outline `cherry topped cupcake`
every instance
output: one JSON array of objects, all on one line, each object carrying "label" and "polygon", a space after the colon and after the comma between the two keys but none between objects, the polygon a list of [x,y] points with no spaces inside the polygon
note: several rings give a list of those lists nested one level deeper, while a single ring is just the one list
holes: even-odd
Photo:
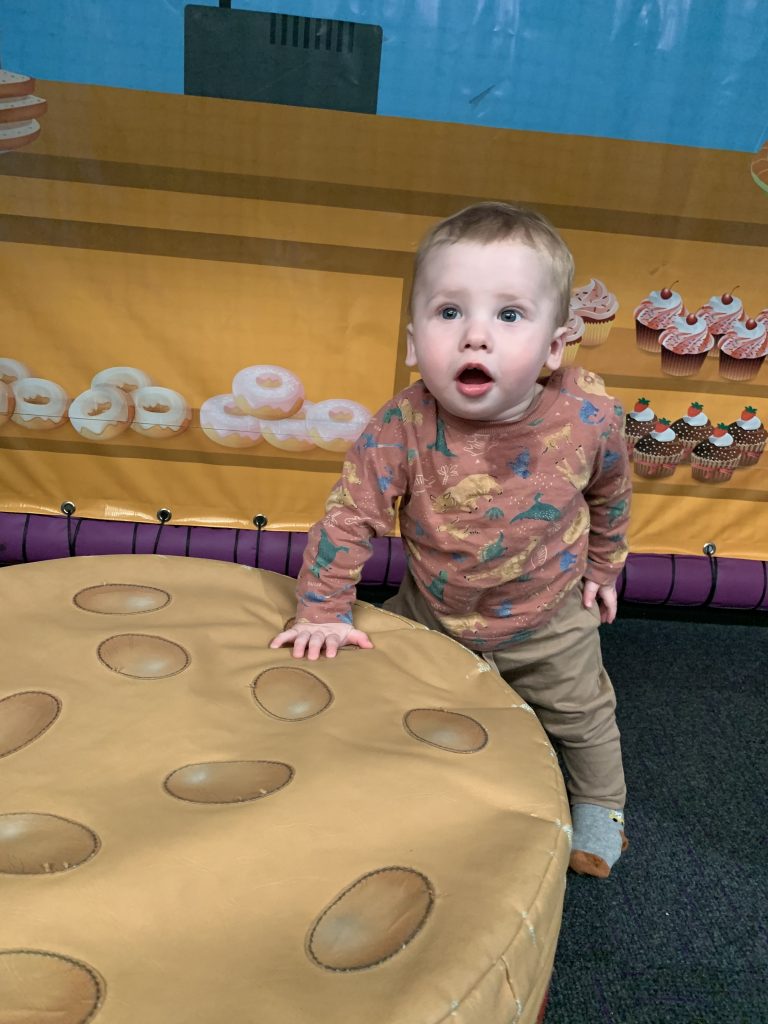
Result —
[{"label": "cherry topped cupcake", "polygon": [[637,344],[640,349],[654,353],[658,352],[660,335],[663,330],[671,326],[676,316],[686,316],[686,311],[681,296],[670,288],[663,288],[658,291],[653,291],[637,307],[634,312]]},{"label": "cherry topped cupcake", "polygon": [[718,296],[712,296],[709,301],[697,310],[696,315],[704,319],[713,337],[714,345],[710,351],[710,355],[716,356],[719,341],[723,334],[736,322],[744,319],[745,315],[742,302],[738,297],[730,293],[724,293]]},{"label": "cherry topped cupcake", "polygon": [[637,442],[634,449],[634,463],[637,474],[647,478],[657,478],[671,476],[683,458],[683,445],[672,428],[668,419],[656,418],[652,431]]},{"label": "cherry topped cupcake", "polygon": [[701,369],[708,351],[713,347],[713,340],[706,321],[695,314],[691,313],[684,317],[675,317],[671,326],[662,332],[659,339],[661,352],[661,371],[669,375],[686,376],[694,375]]},{"label": "cherry topped cupcake", "polygon": [[583,319],[586,328],[581,343],[586,347],[594,347],[603,343],[607,338],[615,319],[619,304],[616,296],[608,290],[604,283],[597,279],[591,279],[588,284],[575,290],[570,302],[571,310]]},{"label": "cherry topped cupcake", "polygon": [[671,425],[683,445],[683,460],[687,459],[695,445],[708,437],[711,432],[712,424],[704,412],[702,402],[691,402],[686,415],[674,421]]},{"label": "cherry topped cupcake", "polygon": [[768,354],[768,334],[766,323],[753,319],[749,319],[744,322],[735,322],[720,339],[719,368],[720,376],[733,381],[747,381],[756,377]]},{"label": "cherry topped cupcake", "polygon": [[746,406],[743,410],[739,419],[733,423],[728,425],[728,431],[733,437],[735,446],[738,450],[740,455],[739,466],[751,466],[757,462],[765,449],[768,438],[768,434],[757,414],[757,409],[752,406]]},{"label": "cherry topped cupcake", "polygon": [[631,456],[637,442],[644,436],[652,431],[656,417],[650,406],[650,401],[644,397],[639,397],[633,408],[625,417],[625,435],[628,453]]},{"label": "cherry topped cupcake", "polygon": [[724,423],[718,423],[706,440],[699,442],[691,453],[692,477],[703,482],[723,482],[731,479],[733,472],[740,460],[740,454],[734,443],[733,437]]}]

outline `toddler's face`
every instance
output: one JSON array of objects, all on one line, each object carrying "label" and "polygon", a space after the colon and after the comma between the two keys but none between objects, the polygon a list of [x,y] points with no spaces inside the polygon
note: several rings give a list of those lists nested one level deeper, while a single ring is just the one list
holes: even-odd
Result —
[{"label": "toddler's face", "polygon": [[438,245],[427,257],[414,293],[412,322],[408,327],[407,365],[418,366],[426,385],[442,407],[455,415],[470,420],[512,421],[522,416],[536,393],[536,382],[543,365],[554,371],[561,363],[565,328],[555,325],[556,298],[552,275],[545,258],[523,241],[511,240],[486,244],[466,241]]}]

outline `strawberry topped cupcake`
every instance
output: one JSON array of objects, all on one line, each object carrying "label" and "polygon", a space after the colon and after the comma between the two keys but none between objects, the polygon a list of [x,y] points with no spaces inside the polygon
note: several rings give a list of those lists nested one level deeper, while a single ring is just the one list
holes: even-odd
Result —
[{"label": "strawberry topped cupcake", "polygon": [[714,344],[709,354],[716,357],[719,340],[736,321],[743,320],[745,316],[742,301],[737,297],[727,292],[719,296],[712,296],[707,303],[697,310],[696,315],[705,320],[713,337]]},{"label": "strawberry topped cupcake", "polygon": [[652,431],[637,442],[634,449],[634,462],[637,475],[648,478],[658,478],[671,476],[683,458],[683,444],[677,437],[668,420],[661,418],[654,421]]},{"label": "strawberry topped cupcake", "polygon": [[746,406],[738,420],[728,426],[728,432],[733,436],[734,444],[740,455],[739,466],[751,466],[757,462],[765,449],[768,438],[768,433],[757,415],[757,409],[752,406]]},{"label": "strawberry topped cupcake", "polygon": [[614,323],[619,304],[616,296],[608,290],[603,282],[597,279],[592,279],[584,287],[575,289],[570,304],[572,311],[583,319],[585,327],[582,343],[586,347],[594,347],[603,343],[607,338]]},{"label": "strawberry topped cupcake", "polygon": [[566,323],[566,332],[564,336],[564,348],[562,362],[563,365],[571,365],[574,363],[581,344],[585,329],[585,325],[583,319],[571,310],[568,321]]},{"label": "strawberry topped cupcake", "polygon": [[659,291],[653,291],[637,307],[634,312],[637,344],[640,349],[654,353],[658,352],[660,335],[663,330],[671,326],[676,316],[686,316],[686,311],[681,296],[670,288],[663,288]]},{"label": "strawberry topped cupcake", "polygon": [[688,458],[695,445],[707,438],[712,431],[712,424],[704,412],[702,402],[691,402],[686,415],[674,421],[671,425],[683,445],[683,461]]},{"label": "strawberry topped cupcake", "polygon": [[670,375],[685,376],[695,375],[701,369],[708,351],[713,347],[713,340],[705,320],[692,313],[684,317],[675,317],[671,326],[660,334],[661,366],[662,372]]},{"label": "strawberry topped cupcake", "polygon": [[720,340],[719,367],[720,376],[733,381],[747,381],[756,377],[768,354],[768,335],[766,323],[752,318],[742,322],[738,321],[732,325]]},{"label": "strawberry topped cupcake", "polygon": [[636,443],[643,437],[652,431],[656,417],[654,412],[650,407],[650,401],[644,397],[640,397],[625,418],[625,436],[628,453],[631,457]]},{"label": "strawberry topped cupcake", "polygon": [[735,445],[733,437],[724,423],[719,423],[712,431],[707,439],[698,443],[691,452],[692,477],[705,483],[724,482],[730,480],[734,471],[740,460],[740,454]]}]

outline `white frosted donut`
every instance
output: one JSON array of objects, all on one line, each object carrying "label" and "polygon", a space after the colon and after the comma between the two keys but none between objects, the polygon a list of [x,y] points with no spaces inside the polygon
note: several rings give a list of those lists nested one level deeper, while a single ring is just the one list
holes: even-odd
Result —
[{"label": "white frosted donut", "polygon": [[293,417],[279,420],[266,420],[262,422],[263,436],[270,444],[279,449],[294,452],[311,450],[315,447],[315,443],[309,432],[309,425],[306,418],[309,410],[313,407],[313,403],[305,401],[301,408]]},{"label": "white frosted donut", "polygon": [[341,399],[331,399],[314,404],[307,414],[307,420],[311,436],[319,447],[332,451],[346,451],[359,436],[371,417],[370,411],[360,404],[351,400]]},{"label": "white frosted donut", "polygon": [[23,379],[32,376],[32,371],[24,364],[16,360],[8,358],[0,358],[0,381],[10,385],[17,380]]},{"label": "white frosted donut", "polygon": [[92,388],[108,385],[116,387],[131,395],[137,389],[151,386],[153,382],[148,374],[138,368],[123,366],[118,366],[105,369],[97,373],[90,382]]},{"label": "white frosted donut", "polygon": [[132,395],[135,406],[135,416],[130,428],[144,436],[167,439],[180,434],[187,428],[191,419],[191,411],[185,398],[174,390],[153,385],[136,389]]},{"label": "white frosted donut", "polygon": [[126,430],[133,416],[133,404],[129,397],[119,388],[107,385],[88,388],[74,399],[69,409],[69,418],[74,429],[86,439],[100,441],[110,440]]},{"label": "white frosted donut", "polygon": [[247,413],[262,419],[281,419],[290,417],[301,408],[304,397],[304,388],[297,376],[283,367],[271,365],[257,365],[241,369],[233,378],[232,389],[239,406]]},{"label": "white frosted donut", "polygon": [[20,380],[14,381],[12,385],[15,404],[12,421],[29,429],[38,430],[54,429],[62,424],[66,418],[69,401],[66,391],[55,382],[46,379],[31,377],[26,377]]},{"label": "white frosted donut", "polygon": [[223,394],[210,397],[203,402],[200,408],[200,424],[203,431],[208,438],[218,444],[230,447],[250,447],[260,442],[262,437],[262,424],[260,420],[243,412],[237,404],[233,394]]},{"label": "white frosted donut", "polygon": [[0,425],[4,424],[9,418],[13,411],[15,403],[11,387],[3,381],[0,381]]}]

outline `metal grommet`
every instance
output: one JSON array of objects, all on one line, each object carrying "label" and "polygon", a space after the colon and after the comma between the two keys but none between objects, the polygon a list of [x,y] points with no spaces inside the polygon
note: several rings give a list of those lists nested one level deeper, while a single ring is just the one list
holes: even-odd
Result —
[{"label": "metal grommet", "polygon": [[63,501],[60,507],[60,511],[65,515],[69,517],[75,513],[76,509],[76,505],[71,501]]},{"label": "metal grommet", "polygon": [[253,523],[259,531],[260,530],[266,527],[268,523],[267,517],[261,514],[258,514],[253,517]]},{"label": "metal grommet", "polygon": [[161,508],[156,512],[156,517],[161,524],[165,524],[170,521],[172,517],[172,513],[170,509],[166,508]]},{"label": "metal grommet", "polygon": [[715,542],[707,542],[703,547],[703,552],[706,556],[711,557],[715,555],[717,550]]}]

